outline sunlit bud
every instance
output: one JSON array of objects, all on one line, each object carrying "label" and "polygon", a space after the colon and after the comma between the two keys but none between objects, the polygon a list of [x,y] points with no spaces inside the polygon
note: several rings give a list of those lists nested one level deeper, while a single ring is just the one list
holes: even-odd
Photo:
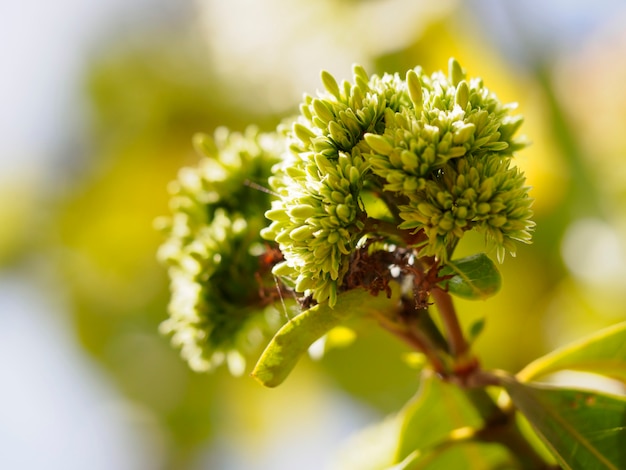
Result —
[{"label": "sunlit bud", "polygon": [[289,219],[289,215],[282,209],[272,209],[265,212],[265,217],[270,220],[278,221],[283,220],[287,220]]},{"label": "sunlit bud", "polygon": [[322,100],[318,99],[314,99],[312,103],[314,110],[316,114],[322,121],[327,123],[333,121],[334,116],[329,106]]},{"label": "sunlit bud", "polygon": [[353,73],[357,87],[363,89],[361,90],[366,90],[370,88],[369,85],[369,77],[366,71],[361,65],[355,64],[353,67]]},{"label": "sunlit bud", "polygon": [[338,84],[335,79],[330,73],[326,71],[321,71],[321,79],[323,84],[327,91],[333,95],[333,96],[339,100],[341,100],[341,95]]},{"label": "sunlit bud", "polygon": [[422,89],[421,84],[419,78],[417,74],[414,70],[408,70],[406,77],[406,81],[410,98],[417,113],[422,110]]},{"label": "sunlit bud", "polygon": [[393,147],[389,141],[384,137],[380,135],[374,134],[366,134],[364,137],[369,146],[376,152],[383,155],[389,155],[393,151]]},{"label": "sunlit bud", "polygon": [[316,137],[316,134],[307,127],[299,123],[294,123],[293,128],[294,132],[299,139],[306,144],[310,143],[311,139]]},{"label": "sunlit bud", "polygon": [[310,109],[309,104],[302,103],[299,107],[300,112],[306,119],[311,120],[312,118],[311,110]]},{"label": "sunlit bud", "polygon": [[460,108],[464,110],[467,106],[469,99],[469,88],[467,83],[465,80],[461,80],[457,86],[455,96],[455,102]]},{"label": "sunlit bud", "polygon": [[[291,218],[306,219],[315,215],[316,210],[313,206],[301,204],[290,208],[288,212]],[[271,220],[278,220],[273,218],[266,212],[266,217]],[[284,214],[285,214],[285,211],[280,211]],[[269,212],[273,211],[268,211]]]},{"label": "sunlit bud", "polygon": [[467,123],[458,129],[454,131],[453,142],[456,144],[461,144],[465,143],[470,140],[473,136],[475,131],[475,125],[471,123]]},{"label": "sunlit bud", "polygon": [[465,77],[465,74],[461,66],[457,60],[450,57],[448,66],[449,74],[449,78],[452,85],[456,87]]}]

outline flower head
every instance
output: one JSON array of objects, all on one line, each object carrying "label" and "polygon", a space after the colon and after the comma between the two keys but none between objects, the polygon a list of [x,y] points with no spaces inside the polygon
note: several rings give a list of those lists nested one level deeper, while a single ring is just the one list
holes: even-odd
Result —
[{"label": "flower head", "polygon": [[327,91],[316,98],[306,96],[300,108],[301,116],[295,121],[289,134],[291,156],[275,168],[272,187],[280,196],[265,215],[273,222],[263,233],[263,237],[277,241],[286,260],[275,267],[274,272],[293,284],[297,292],[310,293],[317,302],[328,301],[331,306],[336,302],[336,297],[348,267],[349,258],[363,234],[363,219],[366,215],[360,203],[360,193],[371,174],[370,165],[363,153],[371,150],[362,137],[367,133],[383,133],[385,128],[384,117],[387,110],[399,110],[411,103],[399,75],[370,76],[360,67],[354,66],[354,83],[343,82],[341,88],[329,73],[323,72],[321,77]]},{"label": "flower head", "polygon": [[509,163],[514,151],[524,147],[525,143],[514,135],[522,123],[522,117],[509,115],[516,106],[502,103],[487,89],[480,78],[467,79],[458,62],[451,58],[448,75],[438,72],[428,76],[418,68],[408,72],[406,82],[412,105],[397,111],[387,110],[385,116],[385,130],[381,135],[369,134],[364,137],[372,150],[369,156],[373,172],[383,180],[383,189],[408,202],[399,206],[400,229],[424,230],[427,239],[420,247],[420,254],[445,260],[465,231],[475,228],[485,233],[487,239],[496,245],[499,259],[503,259],[505,251],[516,252],[513,240],[529,242],[533,225],[531,203],[523,175]]},{"label": "flower head", "polygon": [[196,167],[181,169],[177,180],[170,185],[171,198],[170,203],[171,217],[162,219],[158,222],[168,237],[158,251],[158,259],[168,267],[172,294],[169,306],[169,317],[161,325],[161,332],[172,335],[172,343],[181,349],[181,354],[195,371],[203,371],[211,369],[225,361],[233,373],[242,373],[245,366],[245,354],[256,346],[265,334],[274,331],[280,325],[280,315],[273,309],[263,307],[258,296],[259,287],[254,275],[259,269],[258,253],[262,242],[258,231],[267,224],[262,214],[269,206],[269,195],[250,187],[249,182],[267,181],[271,167],[277,160],[282,147],[280,136],[260,133],[254,128],[249,128],[245,134],[232,133],[223,128],[217,130],[214,138],[198,135],[195,139],[196,148],[204,155]]},{"label": "flower head", "polygon": [[399,230],[422,231],[425,236],[418,246],[420,254],[446,260],[465,231],[476,228],[496,245],[501,260],[505,251],[515,253],[513,240],[528,242],[533,225],[530,199],[522,174],[509,163],[513,153],[524,146],[524,141],[514,136],[523,119],[509,114],[516,106],[501,103],[479,78],[467,78],[458,61],[450,59],[448,75],[439,72],[427,76],[419,67],[409,71],[404,80],[398,75],[369,76],[359,65],[354,67],[353,82],[338,83],[328,72],[321,73],[326,91],[314,98],[307,95],[300,107],[301,113],[288,133],[290,156],[275,167],[270,183],[279,196],[266,215],[272,222],[262,236],[278,242],[285,259],[273,269],[299,292],[311,294],[318,303],[328,300],[332,306],[348,268],[350,257],[366,233],[366,220],[370,217],[362,201],[367,191],[384,200]]},{"label": "flower head", "polygon": [[517,168],[510,166],[510,160],[502,158],[498,153],[490,153],[480,157],[471,155],[448,162],[427,181],[420,197],[411,199],[408,204],[400,207],[400,216],[404,219],[399,228],[423,230],[427,236],[427,240],[420,250],[422,255],[436,256],[443,260],[447,259],[448,248],[463,236],[465,231],[475,229],[485,234],[487,239],[496,245],[498,259],[502,261],[506,251],[515,254],[514,240],[529,243],[533,227],[531,205],[533,200],[528,197],[524,176]]}]

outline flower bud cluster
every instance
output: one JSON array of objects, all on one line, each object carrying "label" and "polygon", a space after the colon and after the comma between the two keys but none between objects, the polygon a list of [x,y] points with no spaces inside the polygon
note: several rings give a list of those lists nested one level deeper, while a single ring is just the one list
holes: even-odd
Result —
[{"label": "flower bud cluster", "polygon": [[161,332],[172,335],[172,343],[181,350],[181,355],[195,371],[209,370],[226,361],[232,373],[242,373],[245,366],[244,354],[263,338],[264,333],[278,328],[278,314],[273,319],[271,310],[260,308],[257,296],[258,288],[254,274],[259,268],[257,252],[262,241],[258,232],[267,224],[262,213],[270,206],[269,195],[250,187],[248,181],[267,181],[272,165],[277,162],[282,142],[279,136],[259,133],[255,128],[249,128],[245,134],[232,133],[223,128],[216,130],[215,137],[197,136],[194,141],[196,147],[204,156],[195,168],[182,168],[177,179],[169,185],[171,217],[159,219],[159,224],[168,237],[158,251],[158,259],[168,267],[172,293],[169,308],[169,317],[161,325]]},{"label": "flower bud cluster", "polygon": [[515,105],[501,103],[477,78],[468,79],[457,61],[451,58],[448,73],[424,74],[420,68],[411,69],[404,80],[397,75],[369,76],[359,65],[354,68],[353,83],[343,82],[340,86],[328,72],[321,73],[325,90],[316,97],[306,96],[300,107],[301,114],[288,133],[290,157],[275,168],[271,184],[279,196],[266,215],[273,223],[263,231],[263,237],[278,242],[285,259],[273,272],[292,284],[296,291],[312,295],[315,300],[333,305],[349,264],[350,256],[363,236],[367,214],[361,202],[361,191],[367,189],[383,196],[400,230],[424,231],[425,241],[418,246],[420,255],[434,256],[445,261],[465,231],[476,228],[495,244],[500,260],[506,251],[514,253],[514,240],[528,242],[533,225],[530,199],[523,175],[509,163],[513,153],[526,144],[514,135],[522,123],[522,117],[509,115]]},{"label": "flower bud cluster", "polygon": [[511,116],[512,104],[503,105],[477,78],[467,80],[458,62],[451,58],[448,76],[438,71],[430,76],[424,74],[417,68],[407,73],[406,82],[412,105],[399,111],[387,110],[385,114],[386,129],[381,135],[371,134],[364,136],[371,149],[370,160],[373,172],[382,179],[384,189],[409,202],[400,207],[401,229],[423,230],[428,237],[422,248],[419,254],[435,256],[446,261],[449,251],[463,235],[464,231],[476,228],[484,232],[488,240],[493,241],[498,250],[498,258],[502,259],[506,250],[514,254],[515,247],[512,240],[528,242],[533,228],[531,202],[523,175],[509,163],[514,151],[524,147],[524,141],[514,136],[522,122],[521,116]]},{"label": "flower bud cluster", "polygon": [[445,170],[436,171],[431,179],[426,182],[419,198],[411,198],[409,204],[401,207],[401,216],[406,220],[400,225],[401,229],[422,229],[426,233],[428,242],[419,250],[422,255],[437,256],[445,260],[447,249],[463,236],[464,232],[474,228],[484,233],[487,239],[497,247],[497,258],[502,261],[506,251],[515,254],[515,245],[514,240],[529,243],[531,238],[530,234],[533,224],[530,220],[532,216],[531,204],[533,200],[528,197],[523,174],[515,167],[510,167],[510,160],[501,158],[498,154],[489,153],[481,157],[472,155],[466,157],[452,160],[445,166]]},{"label": "flower bud cluster", "polygon": [[354,69],[354,85],[344,81],[341,88],[330,74],[323,72],[321,77],[327,91],[316,98],[306,96],[300,108],[302,114],[289,131],[291,157],[275,168],[274,176],[270,181],[273,189],[280,197],[266,214],[273,223],[262,233],[264,237],[278,242],[285,260],[274,268],[274,273],[292,282],[296,291],[311,294],[317,302],[328,301],[331,306],[335,304],[338,290],[348,269],[350,256],[363,234],[365,212],[360,204],[359,195],[370,172],[370,164],[362,153],[371,151],[362,138],[367,133],[383,132],[385,128],[384,117],[387,109],[399,110],[410,102],[408,96],[403,90],[403,82],[398,75],[370,76],[357,65]]}]

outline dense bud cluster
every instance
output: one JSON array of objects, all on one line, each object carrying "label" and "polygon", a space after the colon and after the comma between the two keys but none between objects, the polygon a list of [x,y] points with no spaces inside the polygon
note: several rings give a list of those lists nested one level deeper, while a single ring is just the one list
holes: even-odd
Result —
[{"label": "dense bud cluster", "polygon": [[432,255],[444,260],[466,230],[474,228],[484,231],[488,239],[495,243],[500,261],[506,251],[515,252],[514,240],[529,242],[532,227],[530,206],[532,201],[528,196],[524,178],[516,168],[510,168],[509,160],[514,151],[524,147],[524,142],[513,137],[523,121],[521,117],[508,115],[514,105],[504,105],[485,87],[480,79],[467,80],[457,61],[451,60],[448,77],[439,71],[428,77],[418,69],[407,73],[407,87],[411,92],[413,106],[398,112],[386,111],[386,128],[383,135],[366,135],[365,139],[372,149],[371,161],[374,172],[384,180],[384,189],[402,196],[410,202],[401,206],[399,215],[403,220],[402,229],[423,229],[427,236],[427,240],[421,250],[421,255]]},{"label": "dense bud cluster", "polygon": [[323,72],[322,79],[327,91],[316,99],[307,95],[300,109],[302,114],[292,127],[290,148],[292,156],[277,167],[271,180],[272,187],[280,196],[265,215],[274,222],[263,233],[264,237],[277,241],[286,260],[275,268],[274,273],[292,281],[296,291],[310,293],[317,302],[329,301],[330,305],[334,305],[339,287],[347,270],[350,256],[363,233],[365,213],[360,203],[360,193],[371,171],[367,153],[371,150],[362,138],[366,133],[383,132],[385,128],[384,117],[386,110],[398,110],[409,104],[409,96],[403,91],[404,85],[398,75],[368,76],[360,66],[354,67],[354,85],[344,81],[341,88],[330,74]]},{"label": "dense bud cluster", "polygon": [[233,373],[241,373],[245,364],[243,353],[255,346],[263,337],[264,330],[275,330],[279,320],[271,316],[277,312],[261,307],[258,297],[259,286],[254,277],[259,268],[258,254],[264,249],[258,231],[267,224],[262,214],[269,206],[269,195],[250,187],[250,182],[266,181],[281,149],[280,136],[259,133],[252,127],[244,135],[219,129],[213,138],[203,135],[197,136],[195,140],[196,147],[204,156],[196,167],[182,169],[177,180],[170,184],[172,216],[157,221],[168,237],[160,249],[157,257],[168,267],[172,293],[169,308],[170,317],[161,324],[161,332],[172,335],[172,341],[194,370],[203,371],[208,370],[226,361]]},{"label": "dense bud cluster", "polygon": [[465,231],[474,228],[485,233],[487,239],[496,245],[498,259],[502,261],[506,251],[515,254],[515,240],[527,243],[530,242],[531,199],[527,197],[527,189],[524,185],[525,179],[518,169],[510,166],[510,161],[491,153],[481,157],[471,156],[454,160],[446,165],[445,171],[438,171],[426,183],[420,198],[411,198],[409,204],[401,207],[401,217],[406,220],[399,227],[405,229],[423,229],[427,236],[427,244],[421,248],[422,255],[433,255],[445,259],[449,247],[462,237]]},{"label": "dense bud cluster", "polygon": [[451,59],[448,75],[438,72],[428,76],[419,68],[409,71],[403,80],[398,75],[370,76],[360,67],[354,67],[353,83],[343,82],[341,87],[327,71],[321,74],[326,91],[315,98],[306,96],[300,108],[301,115],[291,129],[291,157],[275,168],[272,187],[280,196],[266,215],[273,222],[262,236],[278,242],[286,260],[273,271],[293,283],[296,291],[310,293],[319,303],[328,300],[332,306],[355,248],[365,234],[365,221],[369,217],[362,203],[362,191],[374,192],[393,204],[389,212],[397,215],[396,227],[426,234],[425,241],[418,246],[420,255],[434,256],[445,261],[465,231],[476,228],[495,244],[500,260],[506,251],[514,253],[513,240],[528,242],[533,225],[530,199],[523,175],[509,163],[510,157],[525,144],[514,136],[522,122],[522,117],[509,115],[514,105],[504,105],[477,79],[467,79],[458,62]]}]

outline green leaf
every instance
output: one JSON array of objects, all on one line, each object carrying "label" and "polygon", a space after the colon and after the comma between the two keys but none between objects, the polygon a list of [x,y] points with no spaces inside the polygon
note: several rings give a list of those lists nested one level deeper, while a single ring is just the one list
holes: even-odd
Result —
[{"label": "green leaf", "polygon": [[374,296],[362,288],[354,289],[343,293],[338,296],[336,304],[332,308],[326,303],[317,305],[303,312],[292,319],[278,331],[264,351],[252,372],[252,376],[265,386],[274,387],[282,383],[294,367],[299,359],[315,341],[354,315],[388,311],[397,307],[400,294],[400,287],[392,285],[392,297],[388,299],[384,293]]},{"label": "green leaf", "polygon": [[496,444],[487,444],[479,442],[452,439],[452,440],[442,442],[440,446],[422,451],[415,451],[399,464],[387,468],[387,470],[444,470],[468,468],[470,461],[472,470],[487,470],[511,468],[519,468],[518,464],[512,461],[504,447]]},{"label": "green leaf", "polygon": [[501,468],[497,464],[510,463],[510,456],[502,447],[471,441],[473,431],[483,426],[483,420],[477,411],[474,403],[467,396],[472,392],[480,402],[483,390],[463,390],[438,378],[432,371],[424,370],[418,394],[405,407],[401,413],[403,421],[400,432],[393,470],[435,469],[466,468],[468,462],[472,462],[472,468],[481,469]]},{"label": "green leaf", "polygon": [[619,380],[626,383],[626,322],[624,322],[600,331],[588,337],[559,349],[534,361],[517,374],[518,379],[523,382],[529,381],[548,374],[563,370],[570,370],[602,374]]},{"label": "green leaf", "polygon": [[471,344],[477,339],[484,329],[486,321],[486,317],[482,317],[472,323],[469,329],[468,336],[468,340]]},{"label": "green leaf", "polygon": [[626,398],[599,393],[566,388],[547,387],[537,385],[523,384],[510,377],[503,377],[501,382],[519,411],[524,415],[543,442],[551,451],[561,466],[566,469],[579,470],[593,469],[597,470],[606,469],[617,470],[626,468]]},{"label": "green leaf", "polygon": [[419,391],[412,401],[408,403],[403,411],[405,417],[398,444],[396,455],[398,463],[417,449],[424,449],[436,444],[449,435],[454,429],[467,426],[480,426],[483,421],[459,388],[440,380],[431,370],[423,370]]},{"label": "green leaf", "polygon": [[461,259],[450,261],[441,269],[440,275],[444,276],[451,275],[450,279],[441,282],[442,286],[448,289],[449,292],[459,297],[471,300],[486,299],[498,292],[501,286],[501,276],[494,262],[484,253],[479,253]]}]

